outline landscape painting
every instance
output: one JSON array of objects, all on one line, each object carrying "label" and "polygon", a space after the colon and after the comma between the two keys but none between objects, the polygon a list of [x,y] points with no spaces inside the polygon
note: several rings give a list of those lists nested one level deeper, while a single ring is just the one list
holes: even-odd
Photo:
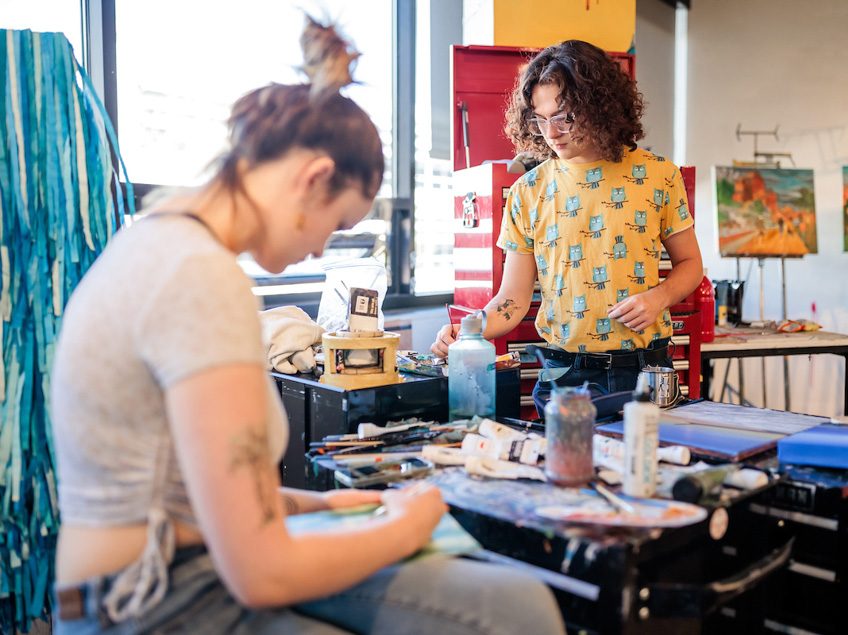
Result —
[{"label": "landscape painting", "polygon": [[713,169],[717,206],[719,249],[722,257],[797,257],[810,253],[817,253],[816,221],[813,170],[757,167],[727,167],[717,166]]}]

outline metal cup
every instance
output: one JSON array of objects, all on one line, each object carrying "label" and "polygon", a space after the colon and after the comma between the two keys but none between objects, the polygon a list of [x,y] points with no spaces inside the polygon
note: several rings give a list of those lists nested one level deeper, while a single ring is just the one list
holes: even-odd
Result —
[{"label": "metal cup", "polygon": [[642,374],[646,375],[649,386],[651,390],[651,400],[658,406],[662,408],[668,408],[674,406],[682,397],[679,385],[677,373],[673,368],[656,366],[648,366],[642,369]]}]

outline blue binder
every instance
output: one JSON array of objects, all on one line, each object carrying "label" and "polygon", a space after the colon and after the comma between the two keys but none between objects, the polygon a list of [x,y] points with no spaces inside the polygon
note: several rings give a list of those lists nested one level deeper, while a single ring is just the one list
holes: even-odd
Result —
[{"label": "blue binder", "polygon": [[789,464],[848,469],[848,426],[832,424],[823,424],[795,434],[778,441],[778,457],[781,464]]}]

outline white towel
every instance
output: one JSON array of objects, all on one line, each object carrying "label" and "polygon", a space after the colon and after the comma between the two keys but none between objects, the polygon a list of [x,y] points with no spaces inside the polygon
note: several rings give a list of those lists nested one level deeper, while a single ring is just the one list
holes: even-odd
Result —
[{"label": "white towel", "polygon": [[267,348],[268,363],[270,368],[286,374],[293,374],[313,371],[316,365],[313,346],[320,343],[324,329],[313,321],[302,309],[294,306],[284,306],[260,312],[263,335]]}]

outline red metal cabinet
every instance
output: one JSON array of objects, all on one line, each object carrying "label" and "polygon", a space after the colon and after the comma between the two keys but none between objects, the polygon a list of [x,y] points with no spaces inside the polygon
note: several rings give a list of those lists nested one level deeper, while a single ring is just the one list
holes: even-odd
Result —
[{"label": "red metal cabinet", "polygon": [[[483,308],[499,289],[503,272],[504,252],[496,246],[507,194],[518,175],[508,173],[504,164],[486,164],[455,172],[453,178],[455,236],[454,245],[455,281],[454,300],[456,304],[476,309]],[[536,291],[528,313],[515,329],[505,336],[494,340],[497,355],[516,350],[523,354],[525,345],[543,343],[536,330],[534,322],[541,298]],[[531,395],[538,371],[538,363],[532,358],[522,354],[521,385],[521,414],[523,418],[537,418]]]}]

